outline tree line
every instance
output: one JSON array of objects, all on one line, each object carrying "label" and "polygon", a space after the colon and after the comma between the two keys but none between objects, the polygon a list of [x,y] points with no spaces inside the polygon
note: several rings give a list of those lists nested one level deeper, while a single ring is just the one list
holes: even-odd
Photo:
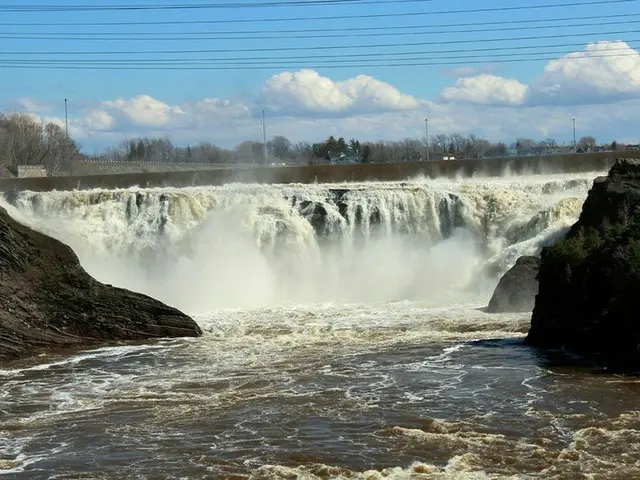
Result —
[{"label": "tree line", "polygon": [[529,138],[519,138],[509,144],[501,142],[494,143],[478,136],[455,133],[450,135],[440,134],[430,137],[428,145],[424,139],[407,138],[397,141],[380,141],[370,142],[331,136],[324,141],[315,143],[303,142],[294,143],[284,136],[276,136],[268,141],[265,148],[263,142],[245,141],[230,150],[208,143],[180,147],[173,144],[169,138],[139,138],[125,140],[115,147],[107,149],[103,154],[95,156],[94,160],[125,162],[241,164],[263,164],[265,160],[270,163],[302,164],[325,163],[390,163],[426,160],[428,150],[430,160],[453,158],[475,158],[534,155],[549,155],[576,152],[592,152],[600,149],[617,150],[626,147],[615,142],[599,146],[593,136],[582,137],[575,145],[560,145],[553,139],[549,138],[539,141]]},{"label": "tree line", "polygon": [[73,162],[79,158],[79,147],[73,139],[67,136],[65,132],[59,125],[48,122],[41,122],[26,114],[17,114],[5,115],[0,113],[0,165],[5,167],[19,165],[43,165],[50,172],[63,172],[69,170]]},{"label": "tree line", "polygon": [[264,164],[265,160],[271,164],[358,163],[388,163],[422,161],[426,159],[435,160],[446,158],[478,158],[520,155],[541,155],[595,151],[599,149],[620,150],[626,147],[616,142],[599,146],[594,137],[584,136],[575,145],[560,145],[553,139],[549,138],[539,141],[529,138],[517,138],[512,143],[494,142],[472,135],[463,135],[458,133],[433,135],[429,140],[412,138],[395,141],[364,141],[331,136],[320,142],[294,142],[283,136],[274,136],[266,144],[256,141],[245,141],[231,149],[223,148],[208,142],[202,142],[195,145],[179,146],[174,144],[169,137],[152,138],[144,137],[127,139],[99,154],[81,155],[79,146],[59,125],[48,122],[40,122],[26,114],[0,115],[0,165],[43,165],[52,173],[68,171],[76,160],[142,163],[198,163],[226,165],[239,165]]}]

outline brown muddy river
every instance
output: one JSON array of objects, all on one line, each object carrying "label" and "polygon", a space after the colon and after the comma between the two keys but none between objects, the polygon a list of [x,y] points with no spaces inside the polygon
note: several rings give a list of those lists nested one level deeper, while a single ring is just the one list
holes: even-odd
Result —
[{"label": "brown muddy river", "polygon": [[527,315],[487,315],[468,306],[429,308],[413,302],[373,305],[286,307],[245,311],[229,311],[198,319],[206,331],[202,339],[103,348],[61,357],[42,357],[0,370],[0,473],[7,478],[208,478],[297,479],[582,478],[623,479],[640,478],[640,381],[590,371],[549,366],[547,358],[520,343],[528,324]]}]

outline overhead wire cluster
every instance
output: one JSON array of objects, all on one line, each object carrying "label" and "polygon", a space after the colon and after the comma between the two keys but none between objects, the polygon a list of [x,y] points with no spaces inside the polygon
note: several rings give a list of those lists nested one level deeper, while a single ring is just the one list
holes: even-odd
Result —
[{"label": "overhead wire cluster", "polygon": [[[64,4],[16,4],[0,6],[0,68],[26,68],[126,70],[271,70],[287,68],[335,68],[402,67],[495,63],[516,63],[553,60],[571,51],[582,50],[586,43],[604,39],[622,40],[632,47],[640,40],[640,27],[634,29],[640,15],[637,11],[611,13],[604,15],[584,15],[584,7],[610,5],[637,7],[639,0],[594,0],[466,9],[435,9],[438,0],[248,0],[213,3],[191,2],[70,5]],[[246,16],[251,9],[269,7],[290,10],[301,7],[342,7],[350,7],[350,15],[287,15],[282,13],[277,17]],[[537,17],[469,22],[436,22],[438,16],[485,14],[500,11],[538,12]],[[196,10],[201,11],[198,18],[131,20],[126,18],[137,11]],[[613,44],[583,52],[581,56],[589,58],[636,56],[635,52],[624,46]],[[77,12],[76,17],[88,12],[115,12],[123,21],[94,21],[95,14],[86,21],[67,21],[52,13]],[[158,26],[181,26],[210,25],[227,26],[222,30],[186,31],[156,31]],[[379,13],[373,7],[387,8],[407,3],[402,10],[423,4],[420,11]],[[358,24],[347,28],[330,25],[319,29],[318,24],[330,19],[334,21],[358,19]],[[276,21],[286,27],[235,29],[236,24],[273,25]],[[220,18],[219,9],[238,12],[242,8],[242,17]],[[41,19],[43,13],[51,14],[52,22],[32,21],[27,16],[35,14]],[[393,18],[412,16],[411,24],[393,25]],[[166,42],[180,42],[186,48],[164,48]],[[526,35],[499,35],[504,32],[528,31]],[[206,10],[212,10],[216,18],[202,18]],[[311,24],[310,28],[288,26],[300,22]],[[353,10],[361,7],[363,12],[354,15]],[[548,12],[548,16],[540,19],[540,12]],[[548,40],[575,40],[557,43]],[[192,42],[193,48],[187,48],[186,42]],[[345,39],[362,39],[353,43]],[[562,8],[562,15],[553,13]]]}]

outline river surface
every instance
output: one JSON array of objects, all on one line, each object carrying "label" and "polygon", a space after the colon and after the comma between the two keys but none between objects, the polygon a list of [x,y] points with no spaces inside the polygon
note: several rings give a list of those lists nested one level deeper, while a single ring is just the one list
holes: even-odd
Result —
[{"label": "river surface", "polygon": [[[523,345],[531,314],[487,314],[482,311],[498,278],[522,253],[533,253],[575,221],[594,175],[544,176],[450,182],[417,182],[413,185],[363,184],[341,208],[361,214],[341,218],[326,193],[331,186],[231,186],[227,188],[25,193],[7,208],[13,216],[72,245],[85,267],[99,279],[152,294],[191,313],[205,331],[201,338],[121,345],[71,352],[55,352],[0,366],[0,477],[9,478],[366,479],[482,479],[487,478],[640,479],[640,381],[562,364],[558,359]],[[322,231],[312,228],[312,209],[294,204],[301,199],[323,204],[328,213]],[[370,213],[375,222],[363,222]]]}]

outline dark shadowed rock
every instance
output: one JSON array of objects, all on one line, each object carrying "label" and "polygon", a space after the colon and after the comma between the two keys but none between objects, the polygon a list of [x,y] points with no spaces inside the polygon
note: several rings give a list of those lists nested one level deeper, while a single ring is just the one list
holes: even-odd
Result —
[{"label": "dark shadowed rock", "polygon": [[640,159],[619,159],[611,168],[607,177],[598,177],[595,181],[584,204],[578,222],[573,225],[568,236],[575,236],[585,229],[601,230],[610,225],[619,225],[628,222],[630,218],[634,216],[637,208],[640,204]]},{"label": "dark shadowed rock", "polygon": [[326,223],[327,209],[320,203],[306,200],[299,203],[298,206],[300,212],[310,223],[313,227],[317,235],[320,236],[324,235],[326,230]]},{"label": "dark shadowed rock", "polygon": [[502,276],[492,296],[486,311],[492,313],[515,312],[528,312],[532,311],[535,303],[535,298],[538,291],[538,282],[536,277],[540,263],[540,258],[531,256],[523,256],[518,259],[515,265]]},{"label": "dark shadowed rock", "polygon": [[640,366],[640,160],[623,159],[616,162],[607,177],[597,179],[589,193],[578,222],[573,225],[567,237],[542,251],[539,273],[539,291],[534,308],[530,330],[526,340],[528,344],[548,348],[564,347],[580,353],[595,354],[608,363],[624,368]]},{"label": "dark shadowed rock", "polygon": [[43,348],[93,345],[116,340],[137,340],[166,337],[199,336],[202,331],[192,319],[179,311],[147,296],[100,283],[85,272],[71,248],[52,238],[34,231],[12,219],[4,209],[0,208],[0,361],[32,355]]}]

